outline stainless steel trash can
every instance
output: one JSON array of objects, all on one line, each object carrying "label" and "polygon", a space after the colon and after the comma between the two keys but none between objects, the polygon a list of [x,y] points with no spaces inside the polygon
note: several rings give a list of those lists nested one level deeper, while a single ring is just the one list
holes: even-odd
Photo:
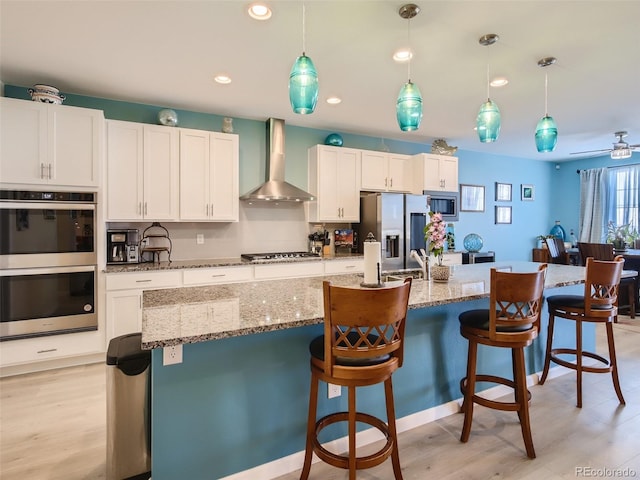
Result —
[{"label": "stainless steel trash can", "polygon": [[110,341],[107,352],[107,451],[106,474],[107,480],[120,480],[132,478],[150,478],[151,461],[150,416],[150,389],[151,351],[141,349],[141,332],[115,337]]}]

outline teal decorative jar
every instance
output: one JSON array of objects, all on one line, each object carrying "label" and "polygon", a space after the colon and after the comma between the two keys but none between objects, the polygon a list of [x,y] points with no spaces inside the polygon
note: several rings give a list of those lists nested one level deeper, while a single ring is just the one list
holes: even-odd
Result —
[{"label": "teal decorative jar", "polygon": [[564,242],[566,239],[566,233],[564,229],[560,224],[560,222],[558,219],[553,227],[552,227],[549,234],[560,239]]}]

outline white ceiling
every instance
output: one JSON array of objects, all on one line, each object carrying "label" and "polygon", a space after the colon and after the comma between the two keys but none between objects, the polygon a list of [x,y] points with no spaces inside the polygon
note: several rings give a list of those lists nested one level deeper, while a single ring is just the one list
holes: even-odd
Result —
[{"label": "white ceiling", "polygon": [[[302,1],[267,1],[274,13],[268,22],[253,21],[246,13],[250,1],[112,1],[0,0],[1,32],[0,81],[14,85],[51,84],[65,92],[259,120],[275,117],[286,119],[286,124],[430,144],[436,137],[465,150],[553,161],[572,158],[569,152],[611,148],[615,130],[629,130],[628,143],[640,143],[640,1],[476,0],[416,1],[422,12],[411,21],[412,80],[423,91],[424,117],[418,132],[400,132],[395,117],[395,102],[399,89],[407,79],[407,66],[394,63],[390,57],[397,48],[408,44],[408,22],[397,14],[404,1],[306,1],[306,54],[313,60],[319,73],[320,97],[315,113],[307,116],[292,114],[288,98],[288,74],[295,59],[302,52]],[[493,75],[506,75],[511,83],[490,93],[502,111],[502,129],[497,143],[480,144],[473,129],[478,108],[486,99],[486,72],[488,61]],[[549,74],[549,113],[558,123],[559,137],[555,153],[536,153],[533,130],[544,113],[544,70]],[[491,47],[479,46],[478,38],[487,33],[497,33],[501,40]],[[542,70],[536,62],[544,56],[557,56],[557,64]],[[213,75],[223,72],[234,78],[226,87],[213,82]],[[329,95],[340,95],[344,101],[336,107],[324,103]]]}]

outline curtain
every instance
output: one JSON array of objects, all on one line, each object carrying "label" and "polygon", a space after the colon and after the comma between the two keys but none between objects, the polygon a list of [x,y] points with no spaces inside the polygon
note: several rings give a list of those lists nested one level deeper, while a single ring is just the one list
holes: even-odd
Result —
[{"label": "curtain", "polygon": [[580,173],[580,194],[579,241],[590,243],[601,243],[605,241],[606,223],[607,194],[608,186],[608,168],[599,168],[601,169],[582,170]]},{"label": "curtain", "polygon": [[639,211],[640,205],[640,165],[633,165],[610,168],[609,171],[608,188],[609,192],[606,204],[606,210],[605,215],[607,220],[611,221],[617,226],[628,225],[637,230],[639,229],[640,215]]}]

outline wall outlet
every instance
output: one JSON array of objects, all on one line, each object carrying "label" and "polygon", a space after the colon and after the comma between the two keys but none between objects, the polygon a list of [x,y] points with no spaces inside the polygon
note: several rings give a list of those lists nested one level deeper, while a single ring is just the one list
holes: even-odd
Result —
[{"label": "wall outlet", "polygon": [[178,364],[182,363],[183,359],[183,345],[175,345],[177,346],[163,347],[163,366]]},{"label": "wall outlet", "polygon": [[329,399],[333,398],[338,397],[341,395],[341,387],[342,386],[329,383],[327,384],[328,388],[328,397]]},{"label": "wall outlet", "polygon": [[196,237],[196,243],[200,245],[205,243],[204,234],[197,234]]}]

